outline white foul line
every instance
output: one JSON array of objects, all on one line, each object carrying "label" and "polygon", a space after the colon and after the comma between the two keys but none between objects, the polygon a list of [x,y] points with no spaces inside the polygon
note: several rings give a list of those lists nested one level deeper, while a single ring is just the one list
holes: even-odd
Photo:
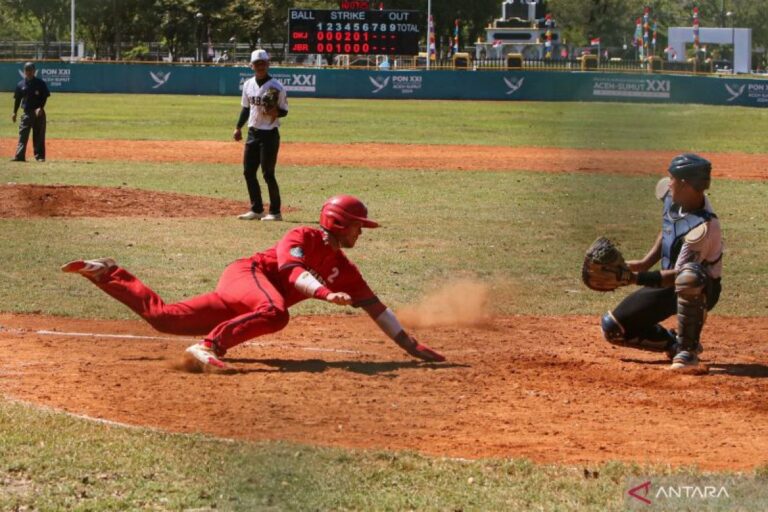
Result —
[{"label": "white foul line", "polygon": [[[188,341],[195,342],[194,338],[149,336],[145,335],[119,334],[88,333],[76,332],[65,332],[46,330],[38,330],[32,332],[41,335],[103,338],[122,339],[145,340],[178,341]],[[344,354],[365,355],[373,356],[374,354],[353,350],[303,346],[297,346],[293,347],[283,344],[279,345],[260,342],[249,342],[244,345],[247,346],[287,349],[293,348],[306,351],[315,352],[323,352]]]},{"label": "white foul line", "polygon": [[125,339],[161,340],[173,341],[186,340],[194,341],[190,338],[172,337],[144,336],[146,335],[116,334],[85,333],[77,332],[65,332],[46,330],[36,330],[34,334],[47,335],[67,336],[86,337],[110,338]]}]

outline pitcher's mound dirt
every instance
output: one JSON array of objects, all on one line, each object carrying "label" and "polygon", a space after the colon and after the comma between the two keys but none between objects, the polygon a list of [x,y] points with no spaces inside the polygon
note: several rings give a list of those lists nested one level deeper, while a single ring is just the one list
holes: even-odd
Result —
[{"label": "pitcher's mound dirt", "polygon": [[[206,217],[233,216],[248,211],[250,205],[245,201],[237,201],[200,196],[119,187],[115,188],[86,186],[33,185],[29,184],[0,184],[0,218],[45,217],[182,217]],[[294,208],[283,208],[284,212],[296,211]]]},{"label": "pitcher's mound dirt", "polygon": [[[414,361],[381,334],[367,317],[297,317],[283,332],[231,350],[227,359],[235,374],[193,374],[175,369],[191,339],[169,339],[137,321],[97,321],[0,314],[0,361],[0,390],[8,396],[99,418],[181,432],[203,432],[218,436],[252,440],[281,439],[313,444],[364,448],[409,449],[435,455],[465,457],[528,457],[546,463],[593,464],[608,460],[697,465],[705,469],[746,469],[768,463],[768,319],[710,317],[705,329],[703,358],[711,370],[707,375],[671,374],[665,356],[612,347],[602,340],[596,317],[547,317],[515,316],[496,319],[494,326],[486,329],[433,327],[415,330],[417,337],[447,355],[447,363],[431,365]],[[157,335],[155,340],[65,335],[69,333]],[[59,331],[54,336],[37,333],[42,329]]]}]

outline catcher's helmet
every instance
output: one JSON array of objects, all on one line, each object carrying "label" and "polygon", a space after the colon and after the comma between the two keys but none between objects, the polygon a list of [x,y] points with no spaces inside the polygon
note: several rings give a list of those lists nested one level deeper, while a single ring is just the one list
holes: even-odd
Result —
[{"label": "catcher's helmet", "polygon": [[675,178],[683,180],[689,183],[698,190],[704,190],[708,188],[710,183],[711,167],[711,162],[695,154],[688,153],[679,155],[672,160],[668,170],[671,175]]},{"label": "catcher's helmet", "polygon": [[379,224],[368,218],[368,214],[366,206],[356,197],[349,195],[339,195],[329,198],[323,205],[320,216],[320,225],[329,232],[336,234],[343,232],[355,221],[361,222],[363,227],[370,228],[378,228]]}]

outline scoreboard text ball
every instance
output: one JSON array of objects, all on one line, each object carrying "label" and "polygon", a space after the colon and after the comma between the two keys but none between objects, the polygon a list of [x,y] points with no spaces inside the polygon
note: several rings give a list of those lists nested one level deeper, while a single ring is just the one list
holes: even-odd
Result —
[{"label": "scoreboard text ball", "polygon": [[389,10],[367,11],[292,9],[289,12],[289,53],[306,54],[418,55],[419,50],[418,44],[422,31],[422,13],[414,11]]}]

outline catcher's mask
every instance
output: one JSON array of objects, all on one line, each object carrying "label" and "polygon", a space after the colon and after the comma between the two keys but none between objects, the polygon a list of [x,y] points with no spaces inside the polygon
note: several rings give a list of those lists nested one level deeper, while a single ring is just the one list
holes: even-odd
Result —
[{"label": "catcher's mask", "polygon": [[378,223],[368,218],[368,212],[366,207],[362,201],[355,197],[350,195],[338,195],[330,198],[323,204],[320,216],[320,225],[329,232],[335,234],[343,234],[350,226],[353,222],[358,221],[366,228],[375,228],[380,227]]}]

